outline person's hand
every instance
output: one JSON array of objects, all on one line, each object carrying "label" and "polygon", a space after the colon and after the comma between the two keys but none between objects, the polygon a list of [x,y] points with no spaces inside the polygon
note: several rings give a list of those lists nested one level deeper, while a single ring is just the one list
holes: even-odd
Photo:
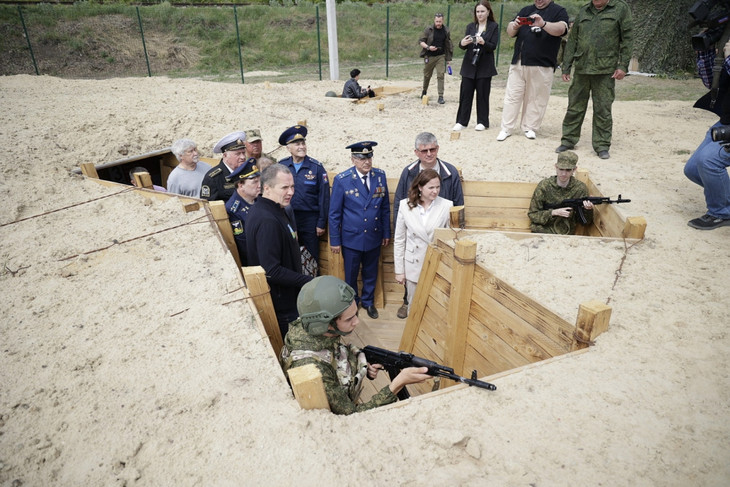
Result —
[{"label": "person's hand", "polygon": [[534,19],[533,20],[533,24],[534,26],[542,28],[546,23],[546,21],[538,14],[536,13],[529,16]]},{"label": "person's hand", "polygon": [[404,387],[409,384],[420,383],[432,377],[427,374],[428,368],[426,367],[409,367],[401,370],[401,371],[391,383],[389,387],[392,392],[396,394]]},{"label": "person's hand", "polygon": [[626,72],[620,69],[616,69],[611,77],[617,80],[621,80],[626,76]]},{"label": "person's hand", "polygon": [[382,243],[381,241],[382,247],[387,247],[390,241],[390,239],[382,239]]},{"label": "person's hand", "polygon": [[593,210],[594,206],[592,202],[587,200],[583,201],[583,207],[588,210]]},{"label": "person's hand", "polygon": [[330,249],[331,253],[335,254],[339,254],[341,250],[341,246],[330,246]]},{"label": "person's hand", "polygon": [[475,38],[474,43],[478,45],[483,45],[485,42],[483,38],[479,35],[476,35]]},{"label": "person's hand", "polygon": [[383,369],[383,366],[379,364],[369,364],[368,362],[367,367],[367,375],[369,379],[374,380],[377,376],[379,371]]},{"label": "person's hand", "polygon": [[431,51],[436,51],[437,49],[437,47],[432,45],[430,46],[428,46],[428,50]]},{"label": "person's hand", "polygon": [[464,37],[460,42],[461,45],[464,46],[471,44],[473,41],[473,40],[472,36],[468,35]]},{"label": "person's hand", "polygon": [[325,229],[317,227],[316,228],[316,234],[317,236],[321,236],[325,233]]},{"label": "person's hand", "polygon": [[397,283],[402,285],[405,284],[405,275],[403,274],[395,274],[395,279],[397,282]]},{"label": "person's hand", "polygon": [[569,82],[571,78],[570,74],[569,73],[566,73],[562,74],[562,80],[565,82]]},{"label": "person's hand", "polygon": [[563,208],[554,209],[551,211],[551,215],[565,218],[569,218],[571,215],[572,209],[568,207]]}]

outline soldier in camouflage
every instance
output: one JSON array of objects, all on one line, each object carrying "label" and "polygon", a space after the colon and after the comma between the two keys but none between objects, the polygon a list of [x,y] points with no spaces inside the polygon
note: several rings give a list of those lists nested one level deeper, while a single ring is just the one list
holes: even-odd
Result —
[{"label": "soldier in camouflage", "polygon": [[612,106],[615,96],[615,81],[623,79],[628,71],[628,67],[632,52],[633,34],[633,24],[631,10],[624,0],[592,0],[581,8],[570,32],[564,55],[562,67],[562,79],[567,82],[571,80],[570,71],[574,67],[574,77],[568,93],[569,98],[568,106],[563,123],[561,144],[555,151],[559,153],[574,148],[580,137],[581,126],[585,117],[589,97],[593,97],[593,120],[592,147],[601,159],[608,159],[612,133]]},{"label": "soldier in camouflage", "polygon": [[368,401],[363,403],[357,403],[365,378],[374,379],[382,366],[378,364],[368,364],[363,353],[355,345],[341,343],[341,337],[349,335],[359,324],[358,311],[354,290],[343,281],[333,276],[319,276],[303,286],[296,301],[300,317],[290,324],[281,353],[281,362],[286,373],[291,368],[312,363],[320,370],[331,411],[337,414],[349,414],[370,409],[397,401],[398,392],[406,385],[421,382],[429,378],[426,367],[403,369],[390,385],[383,388]]},{"label": "soldier in camouflage", "polygon": [[[533,194],[528,214],[531,222],[531,229],[533,233],[575,234],[577,215],[569,208],[543,209],[545,205],[559,203],[565,199],[575,199],[589,196],[587,186],[573,176],[576,169],[578,155],[571,151],[566,151],[558,154],[558,160],[555,166],[557,175],[542,180],[537,186]],[[589,225],[593,220],[593,205],[589,200],[583,203],[585,216]]]}]

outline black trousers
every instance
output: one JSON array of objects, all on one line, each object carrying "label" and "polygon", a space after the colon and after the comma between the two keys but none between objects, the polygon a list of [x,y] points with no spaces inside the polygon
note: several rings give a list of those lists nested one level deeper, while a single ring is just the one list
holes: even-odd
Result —
[{"label": "black trousers", "polygon": [[480,123],[489,128],[489,99],[491,88],[491,77],[474,79],[463,77],[461,81],[459,105],[457,113],[457,118],[456,122],[464,126],[468,126],[471,114],[474,93],[476,90],[476,101],[477,123]]}]

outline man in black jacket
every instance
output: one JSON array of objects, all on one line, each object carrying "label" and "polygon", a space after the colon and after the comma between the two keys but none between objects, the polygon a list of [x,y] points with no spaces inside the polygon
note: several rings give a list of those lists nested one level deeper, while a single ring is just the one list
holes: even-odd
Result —
[{"label": "man in black jacket", "polygon": [[271,289],[271,295],[282,337],[286,335],[289,323],[297,319],[298,315],[296,300],[301,287],[313,278],[302,273],[301,255],[296,230],[296,224],[284,209],[289,205],[294,193],[294,182],[292,174],[286,166],[279,164],[273,164],[264,170],[261,177],[263,192],[252,207],[245,222],[245,227],[248,262],[250,266],[260,265],[265,270],[267,281]]},{"label": "man in black jacket", "polygon": [[422,49],[419,57],[424,58],[423,83],[422,97],[426,95],[434,69],[436,69],[437,74],[438,92],[438,104],[444,104],[444,82],[446,65],[449,65],[453,55],[453,44],[451,40],[449,28],[444,25],[443,13],[436,13],[433,25],[426,27],[419,39],[419,44]]}]

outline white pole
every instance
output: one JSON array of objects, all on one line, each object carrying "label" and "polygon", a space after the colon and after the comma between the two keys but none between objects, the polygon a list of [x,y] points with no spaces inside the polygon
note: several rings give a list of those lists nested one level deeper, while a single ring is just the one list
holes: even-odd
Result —
[{"label": "white pole", "polygon": [[336,4],[335,0],[326,0],[327,24],[328,39],[329,57],[330,77],[331,80],[339,80],[339,67],[338,48],[337,33],[336,10]]}]

